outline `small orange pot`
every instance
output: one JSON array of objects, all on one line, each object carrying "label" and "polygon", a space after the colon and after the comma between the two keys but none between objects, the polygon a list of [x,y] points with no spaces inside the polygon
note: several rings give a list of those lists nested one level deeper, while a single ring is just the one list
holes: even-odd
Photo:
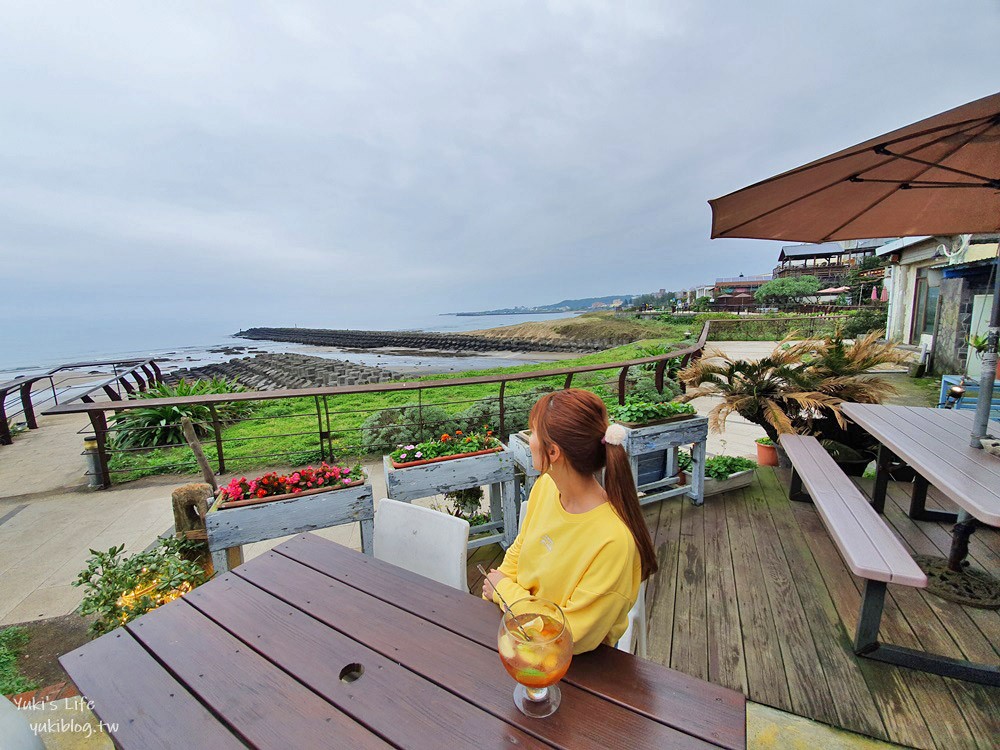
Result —
[{"label": "small orange pot", "polygon": [[765,445],[756,442],[757,458],[758,465],[776,467],[779,465],[776,445]]}]

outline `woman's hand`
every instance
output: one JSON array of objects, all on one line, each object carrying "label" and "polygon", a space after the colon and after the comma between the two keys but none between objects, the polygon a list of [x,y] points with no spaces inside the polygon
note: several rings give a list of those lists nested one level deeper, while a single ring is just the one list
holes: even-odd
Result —
[{"label": "woman's hand", "polygon": [[492,601],[495,588],[499,581],[508,578],[508,576],[496,569],[492,569],[484,580],[483,587],[483,598]]}]

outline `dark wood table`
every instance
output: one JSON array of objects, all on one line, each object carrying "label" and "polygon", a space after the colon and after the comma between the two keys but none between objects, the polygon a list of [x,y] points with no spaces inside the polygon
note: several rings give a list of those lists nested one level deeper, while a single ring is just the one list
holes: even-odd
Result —
[{"label": "dark wood table", "polygon": [[744,695],[604,646],[576,658],[562,683],[563,699],[559,712],[547,719],[527,719],[512,704],[513,683],[497,658],[498,611],[494,604],[305,533],[127,625],[61,657],[60,662],[122,748],[327,748],[344,747],[467,748],[556,747],[563,748],[745,748],[746,714]]}]

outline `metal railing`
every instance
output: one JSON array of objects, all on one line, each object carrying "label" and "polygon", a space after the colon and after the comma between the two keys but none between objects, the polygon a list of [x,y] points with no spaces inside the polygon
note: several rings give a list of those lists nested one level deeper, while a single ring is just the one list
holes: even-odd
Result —
[{"label": "metal railing", "polygon": [[[95,402],[91,395],[99,390],[112,400],[122,400],[124,394],[126,398],[137,391],[145,391],[149,385],[159,383],[162,379],[161,371],[155,359],[139,359],[93,361],[62,364],[42,373],[19,377],[0,384],[0,445],[10,445],[13,441],[9,422],[21,414],[28,429],[38,429],[36,412],[48,404],[56,405],[70,403],[78,399],[88,403]],[[92,384],[94,373],[73,374],[77,369],[109,366],[113,370],[108,378]],[[49,385],[42,390],[35,386],[45,380]],[[85,381],[86,387],[81,390],[80,383]]]},{"label": "metal railing", "polygon": [[[617,376],[607,380],[589,378],[587,387],[610,386],[610,396],[624,404],[629,384],[629,370],[651,371],[654,388],[662,394],[667,376],[701,356],[708,338],[723,339],[734,326],[765,321],[801,330],[805,336],[819,331],[822,324],[829,325],[830,318],[786,318],[768,319],[727,319],[706,321],[695,344],[654,356],[608,363],[496,375],[373,384],[208,394],[193,396],[65,404],[46,410],[45,415],[87,413],[97,444],[97,471],[100,486],[110,487],[112,474],[134,472],[135,467],[111,468],[111,458],[149,450],[144,447],[121,447],[115,422],[131,410],[165,407],[201,407],[208,410],[201,424],[206,455],[218,465],[218,474],[226,473],[226,445],[265,440],[276,442],[315,434],[317,441],[309,450],[321,460],[336,460],[335,441],[352,432],[360,433],[352,448],[365,442],[357,417],[396,409],[401,419],[391,425],[415,436],[449,423],[433,416],[432,406],[453,411],[462,405],[486,400],[500,436],[506,436],[510,426],[523,424],[531,404],[511,400],[525,394],[525,385],[534,396],[543,391],[571,387],[575,378],[617,370]],[[294,399],[297,407],[283,413],[231,418],[224,413],[227,405]],[[293,429],[238,437],[224,435],[225,428],[232,423],[264,423],[288,419]],[[239,452],[233,459],[254,461],[302,456],[304,449],[299,446],[287,451],[251,453]],[[458,398],[461,388],[485,385],[497,385],[496,397]],[[386,398],[382,404],[340,408],[348,397],[380,394]],[[181,468],[190,471],[194,461],[181,464],[160,465],[159,469]],[[399,405],[398,394],[414,394],[416,402]],[[180,439],[162,449],[182,447],[187,444]],[[158,424],[154,427],[139,427],[132,430],[163,428]],[[306,421],[314,419],[314,426],[306,428]],[[412,409],[404,419],[404,409]],[[379,446],[393,450],[395,445]]]}]

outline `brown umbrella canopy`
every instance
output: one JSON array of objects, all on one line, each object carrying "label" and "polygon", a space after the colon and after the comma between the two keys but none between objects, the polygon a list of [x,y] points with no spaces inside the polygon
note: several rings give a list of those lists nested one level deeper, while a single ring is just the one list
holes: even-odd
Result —
[{"label": "brown umbrella canopy", "polygon": [[893,236],[946,235],[1000,231],[1000,92],[852,147],[709,202],[713,211],[712,237],[756,238],[818,243],[829,241]]}]

